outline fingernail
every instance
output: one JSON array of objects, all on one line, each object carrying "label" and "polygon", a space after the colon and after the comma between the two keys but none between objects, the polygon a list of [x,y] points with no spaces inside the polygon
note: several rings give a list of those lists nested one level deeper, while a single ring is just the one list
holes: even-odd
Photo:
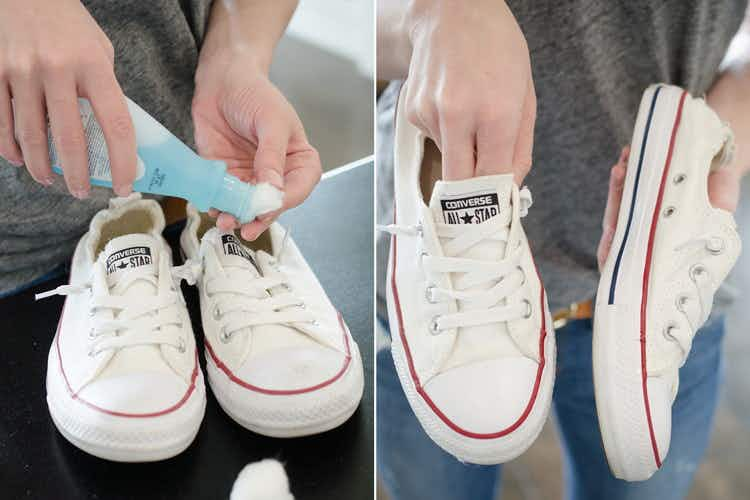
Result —
[{"label": "fingernail", "polygon": [[44,179],[43,178],[42,182],[44,185],[49,186],[53,184],[54,183],[54,179],[53,177],[49,177]]},{"label": "fingernail", "polygon": [[75,190],[72,192],[73,196],[77,198],[82,200],[87,198],[90,192],[86,189],[78,189],[80,190]]},{"label": "fingernail", "polygon": [[113,187],[115,192],[118,196],[122,197],[126,197],[129,196],[132,192],[132,186],[128,184],[125,185],[117,186]]},{"label": "fingernail", "polygon": [[284,182],[283,178],[280,173],[275,170],[271,169],[265,169],[258,172],[257,176],[258,182],[267,182],[279,189],[283,189]]},{"label": "fingernail", "polygon": [[16,167],[21,167],[23,166],[23,162],[22,161],[14,160],[8,160],[9,163]]}]

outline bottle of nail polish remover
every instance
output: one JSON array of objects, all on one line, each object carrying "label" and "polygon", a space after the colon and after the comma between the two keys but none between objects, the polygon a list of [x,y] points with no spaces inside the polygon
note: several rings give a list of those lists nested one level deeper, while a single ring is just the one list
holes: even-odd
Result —
[{"label": "bottle of nail polish remover", "polygon": [[[133,191],[184,198],[204,212],[211,208],[232,214],[242,223],[250,222],[258,215],[278,209],[282,204],[282,192],[267,183],[251,185],[226,172],[227,166],[223,161],[203,159],[199,156],[138,105],[126,98],[135,129],[138,160]],[[84,99],[79,99],[82,122],[88,145],[89,169],[90,180],[93,185],[112,187],[112,181],[108,151],[102,130],[96,120],[90,103]],[[50,159],[53,171],[62,175],[62,170],[51,133],[49,133]]]}]

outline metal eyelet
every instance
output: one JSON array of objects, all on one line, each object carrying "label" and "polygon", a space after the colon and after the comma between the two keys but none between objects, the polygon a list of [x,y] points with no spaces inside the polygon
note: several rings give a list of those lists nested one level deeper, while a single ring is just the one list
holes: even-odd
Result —
[{"label": "metal eyelet", "polygon": [[663,334],[666,338],[670,340],[677,341],[677,340],[671,332],[674,330],[678,329],[678,325],[674,322],[670,322],[663,330]]},{"label": "metal eyelet", "polygon": [[676,185],[678,185],[682,183],[686,180],[687,176],[685,174],[681,173],[678,173],[673,179],[673,183]]},{"label": "metal eyelet", "polygon": [[532,308],[531,304],[528,300],[524,299],[523,302],[526,306],[526,312],[525,312],[523,317],[524,319],[528,319],[531,317],[532,313]]},{"label": "metal eyelet", "polygon": [[523,286],[526,282],[526,276],[524,271],[522,267],[518,266],[516,266],[516,269],[521,273],[522,279],[520,286]]},{"label": "metal eyelet", "polygon": [[291,292],[292,290],[292,286],[286,283],[282,283],[281,285],[287,292]]},{"label": "metal eyelet", "polygon": [[433,304],[437,303],[436,302],[434,296],[435,285],[429,285],[425,290],[425,297],[428,303]]},{"label": "metal eyelet", "polygon": [[439,334],[441,330],[440,329],[438,323],[439,316],[435,316],[431,321],[429,327],[430,334],[434,336]]},{"label": "metal eyelet", "polygon": [[212,311],[212,315],[213,319],[217,321],[221,319],[222,315],[222,311],[220,309],[218,304],[215,304]]},{"label": "metal eyelet", "polygon": [[88,334],[88,338],[93,340],[94,339],[98,336],[95,333],[95,332],[94,328],[90,328]]},{"label": "metal eyelet", "polygon": [[706,267],[701,264],[696,264],[690,267],[689,273],[691,280],[696,281],[697,278],[705,273],[706,273]]},{"label": "metal eyelet", "polygon": [[713,255],[718,255],[722,254],[725,248],[725,242],[722,238],[718,237],[713,237],[708,240],[706,246],[706,250]]},{"label": "metal eyelet", "polygon": [[417,235],[421,238],[424,236],[424,231],[423,226],[421,222],[419,222],[416,227],[416,231]]},{"label": "metal eyelet", "polygon": [[663,216],[669,218],[667,217],[671,217],[676,211],[675,207],[672,206],[668,206],[663,212]]},{"label": "metal eyelet", "polygon": [[186,350],[186,344],[184,338],[180,337],[179,339],[178,346],[178,350],[180,353],[184,353]]},{"label": "metal eyelet", "polygon": [[675,304],[678,311],[683,312],[685,307],[689,300],[689,296],[682,294],[677,297]]},{"label": "metal eyelet", "polygon": [[97,354],[96,353],[93,347],[89,349],[88,354],[87,352],[88,357],[93,357]]},{"label": "metal eyelet", "polygon": [[302,309],[306,309],[307,307],[307,305],[303,302],[302,301],[299,305],[300,308]]},{"label": "metal eyelet", "polygon": [[220,338],[221,342],[226,344],[226,343],[230,342],[232,337],[232,333],[228,333],[226,330],[226,326],[223,326],[220,331]]},{"label": "metal eyelet", "polygon": [[92,308],[91,307],[88,311],[88,315],[90,318],[95,316],[95,310]]},{"label": "metal eyelet", "polygon": [[321,325],[317,319],[314,319],[309,322],[312,326],[317,327]]}]

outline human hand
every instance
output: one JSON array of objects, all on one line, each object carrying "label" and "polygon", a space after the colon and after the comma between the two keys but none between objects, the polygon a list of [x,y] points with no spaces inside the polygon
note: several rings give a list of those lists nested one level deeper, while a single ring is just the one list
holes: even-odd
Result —
[{"label": "human hand", "polygon": [[78,198],[86,198],[90,190],[86,141],[79,112],[78,97],[87,98],[91,103],[97,120],[102,128],[110,156],[114,190],[120,197],[129,194],[135,177],[136,155],[135,133],[123,93],[114,75],[114,51],[110,41],[79,0],[0,0],[0,155],[16,166],[25,165],[32,177],[41,184],[50,185],[54,180],[49,161],[47,115],[68,190]]},{"label": "human hand", "polygon": [[[285,210],[298,205],[305,200],[320,179],[321,165],[318,153],[308,142],[303,126],[291,105],[269,80],[265,70],[244,60],[228,60],[209,63],[200,67],[196,77],[196,90],[192,106],[196,144],[199,154],[207,158],[223,160],[228,164],[228,172],[250,183],[268,182],[284,192],[282,209],[258,216],[255,220],[241,226],[241,234],[244,239],[254,240]],[[212,210],[211,215],[218,216],[217,225],[224,230],[233,229],[241,225],[229,214]]]},{"label": "human hand", "polygon": [[[611,168],[609,186],[609,191],[602,224],[603,231],[597,250],[598,269],[602,269],[610,251],[615,233],[624,186],[627,166],[630,152],[630,145],[622,149],[618,162]],[[721,168],[709,174],[708,181],[708,194],[712,206],[732,212],[736,210],[739,198],[740,182],[740,177],[735,170],[728,168]]]},{"label": "human hand", "polygon": [[531,167],[533,134],[536,112],[536,100],[526,41],[515,19],[505,3],[492,0],[465,2],[453,0],[413,0],[405,18],[412,45],[405,102],[407,118],[436,143],[442,154],[443,179],[454,180],[500,173],[513,173],[519,186]]}]

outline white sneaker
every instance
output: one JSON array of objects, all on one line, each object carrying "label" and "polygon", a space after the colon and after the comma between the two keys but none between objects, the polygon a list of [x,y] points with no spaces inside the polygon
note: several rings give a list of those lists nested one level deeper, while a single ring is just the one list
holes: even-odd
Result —
[{"label": "white sneaker", "polygon": [[203,273],[198,282],[206,351],[208,379],[217,400],[228,415],[242,426],[260,434],[276,437],[294,437],[323,432],[341,425],[354,413],[363,394],[363,370],[359,351],[340,314],[333,306],[301,253],[279,224],[274,224],[255,242],[242,241],[231,232],[221,232],[209,219],[203,218],[192,206],[188,206],[188,222],[181,236],[181,245],[186,258],[202,263]]},{"label": "white sneaker", "polygon": [[452,182],[440,181],[440,165],[429,158],[439,154],[430,142],[398,112],[396,120],[395,171],[395,224],[383,228],[392,233],[387,294],[394,363],[408,400],[425,431],[439,446],[463,461],[481,464],[495,464],[514,459],[530,446],[542,428],[549,411],[555,371],[555,341],[543,286],[536,270],[520,220],[532,202],[528,189],[519,190],[511,175],[497,175]]},{"label": "white sneaker", "polygon": [[161,460],[179,454],[193,441],[202,420],[206,403],[205,390],[190,322],[176,279],[191,276],[188,269],[171,267],[171,250],[161,236],[165,219],[157,202],[133,194],[130,198],[110,200],[110,208],[97,213],[76,248],[70,272],[70,283],[36,297],[40,298],[57,294],[67,296],[56,334],[49,353],[47,376],[47,401],[53,421],[64,437],[77,447],[95,456],[115,461],[134,462]]},{"label": "white sneaker", "polygon": [[601,431],[608,461],[615,476],[628,480],[646,480],[661,466],[669,448],[671,428],[671,407],[678,390],[678,371],[687,358],[694,335],[709,316],[714,294],[740,254],[741,244],[732,214],[709,205],[707,178],[711,171],[723,167],[732,153],[732,133],[702,99],[695,99],[678,87],[654,84],[645,91],[638,113],[613,245],[602,272],[596,303],[593,345],[593,361],[596,401]]}]

